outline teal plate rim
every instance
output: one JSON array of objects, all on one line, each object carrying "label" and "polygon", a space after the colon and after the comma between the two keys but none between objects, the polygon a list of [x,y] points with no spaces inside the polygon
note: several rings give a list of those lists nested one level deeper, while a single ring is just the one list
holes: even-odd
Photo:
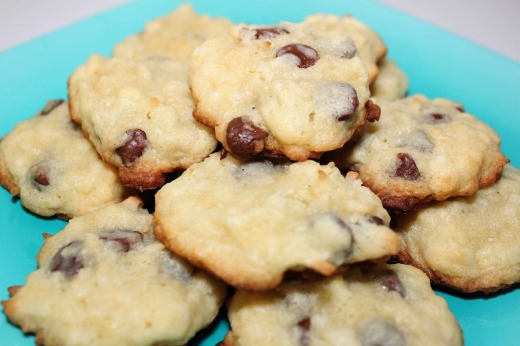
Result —
[{"label": "teal plate rim", "polygon": [[[410,94],[421,93],[431,98],[444,97],[461,102],[469,113],[474,114],[497,131],[502,139],[502,149],[513,165],[520,167],[520,119],[516,103],[520,98],[520,64],[392,8],[369,0],[352,0],[341,2],[334,0],[316,0],[285,1],[282,5],[276,0],[249,3],[244,7],[240,1],[215,2],[210,0],[192,0],[192,4],[197,12],[226,17],[237,23],[275,23],[282,20],[301,21],[307,15],[320,12],[339,15],[350,14],[366,23],[382,36],[389,49],[389,55],[407,73],[410,83]],[[166,14],[179,6],[184,1],[168,0],[137,0],[92,17],[8,50],[0,54],[0,137],[10,131],[17,122],[30,117],[43,107],[47,99],[67,98],[67,78],[77,67],[85,62],[90,54],[109,56],[114,44],[143,29],[145,22]],[[0,273],[0,300],[8,300],[7,287],[24,283],[27,275],[36,268],[35,256],[43,242],[42,233],[57,233],[66,223],[57,219],[40,218],[23,209],[18,199],[12,198],[6,190],[0,188],[0,259],[2,266]],[[468,346],[487,344],[517,345],[520,338],[520,312],[520,290],[517,285],[505,291],[488,295],[478,294],[464,295],[450,290],[436,289],[437,293],[445,299],[460,323]],[[214,345],[222,339],[228,327],[223,310],[217,321],[191,341],[189,345]],[[34,336],[25,336],[2,315],[0,319],[0,332],[3,344],[14,346],[34,345]]]}]

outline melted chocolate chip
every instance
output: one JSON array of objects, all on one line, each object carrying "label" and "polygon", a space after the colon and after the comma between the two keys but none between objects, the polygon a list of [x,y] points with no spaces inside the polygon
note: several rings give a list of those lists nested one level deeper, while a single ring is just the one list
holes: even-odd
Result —
[{"label": "melted chocolate chip", "polygon": [[127,130],[125,135],[129,136],[124,145],[116,149],[116,153],[120,156],[122,161],[125,166],[128,166],[135,162],[142,155],[146,148],[148,144],[147,137],[145,132],[139,129],[134,129],[130,130]]},{"label": "melted chocolate chip", "polygon": [[373,103],[371,100],[368,100],[365,105],[366,115],[367,121],[372,122],[379,121],[381,113],[381,109],[378,105]]},{"label": "melted chocolate chip", "polygon": [[324,214],[314,215],[311,219],[310,223],[311,229],[316,230],[320,229],[324,229],[331,230],[335,228],[346,233],[348,236],[348,247],[344,248],[337,252],[334,256],[330,261],[336,264],[343,264],[347,258],[351,255],[354,249],[354,237],[352,228],[348,225],[340,218],[336,215],[332,213],[326,213]]},{"label": "melted chocolate chip", "polygon": [[228,153],[226,149],[224,148],[222,148],[220,152],[220,160],[222,160],[226,158]]},{"label": "melted chocolate chip", "polygon": [[290,54],[298,58],[297,66],[300,68],[307,68],[312,66],[318,61],[319,57],[318,53],[312,47],[302,44],[289,44],[279,49],[276,54],[276,57],[279,57],[283,55]]},{"label": "melted chocolate chip", "polygon": [[74,241],[61,248],[53,257],[50,262],[50,272],[62,272],[67,278],[71,278],[78,274],[79,270],[83,268],[84,266],[83,256],[81,255],[81,251],[83,247],[83,241]]},{"label": "melted chocolate chip", "polygon": [[405,298],[406,294],[405,290],[398,276],[395,272],[391,271],[390,271],[385,275],[381,280],[381,284],[383,288],[384,289],[390,291],[394,291],[398,293],[401,297]]},{"label": "melted chocolate chip", "polygon": [[255,125],[255,124],[246,117],[237,117],[230,121],[226,130],[226,137],[227,145],[232,155],[236,158],[242,160],[246,160],[251,158],[262,151],[264,148],[264,141],[268,136],[268,132]]},{"label": "melted chocolate chip", "polygon": [[37,171],[34,175],[34,180],[37,184],[41,185],[46,186],[50,185],[49,177],[45,173],[41,171]]},{"label": "melted chocolate chip", "polygon": [[183,259],[170,252],[165,252],[161,253],[159,260],[160,267],[160,271],[169,275],[174,278],[187,282],[196,271],[196,268]]},{"label": "melted chocolate chip", "polygon": [[298,328],[300,336],[299,339],[299,344],[302,346],[308,346],[309,344],[309,333],[311,325],[311,321],[310,317],[305,317],[297,323]]},{"label": "melted chocolate chip", "polygon": [[348,121],[355,113],[359,104],[359,100],[355,89],[350,83],[326,82],[320,85],[316,91],[315,96],[317,106],[323,111],[340,121]]},{"label": "melted chocolate chip", "polygon": [[64,103],[64,100],[60,99],[58,100],[52,100],[48,101],[43,109],[42,111],[41,109],[40,115],[44,116],[47,115],[60,105]]},{"label": "melted chocolate chip", "polygon": [[426,114],[424,117],[425,122],[429,124],[435,125],[438,124],[447,123],[452,121],[451,117],[449,114],[437,113],[429,113],[431,114]]},{"label": "melted chocolate chip", "polygon": [[369,222],[380,226],[383,225],[384,225],[384,220],[377,216],[369,216],[368,219]]},{"label": "melted chocolate chip", "polygon": [[140,232],[127,230],[112,230],[98,233],[98,237],[109,244],[111,248],[117,251],[126,252],[131,251],[132,247],[139,243],[142,243],[143,240],[143,236]]},{"label": "melted chocolate chip", "polygon": [[288,34],[290,32],[283,28],[273,27],[271,28],[260,28],[254,29],[255,33],[255,39],[259,39],[272,38],[276,37],[280,35]]},{"label": "melted chocolate chip", "polygon": [[420,173],[417,167],[415,162],[411,156],[405,153],[398,153],[397,156],[399,163],[395,171],[395,176],[403,178],[407,180],[413,181],[419,179]]},{"label": "melted chocolate chip", "polygon": [[369,323],[363,328],[361,337],[363,346],[406,346],[406,340],[403,334],[393,325],[389,322],[384,320],[376,320]]},{"label": "melted chocolate chip", "polygon": [[341,56],[342,58],[349,59],[353,58],[355,56],[357,49],[356,49],[354,41],[352,39],[348,39],[344,47],[343,46],[344,50],[343,53]]},{"label": "melted chocolate chip", "polygon": [[27,178],[32,180],[33,184],[39,192],[44,186],[48,186],[51,184],[50,175],[50,170],[46,161],[42,161],[34,165],[29,169]]}]

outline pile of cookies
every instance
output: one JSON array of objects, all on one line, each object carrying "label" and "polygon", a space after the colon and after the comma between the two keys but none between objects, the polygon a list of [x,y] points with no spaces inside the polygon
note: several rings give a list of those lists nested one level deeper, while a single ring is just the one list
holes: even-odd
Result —
[{"label": "pile of cookies", "polygon": [[[300,23],[282,22],[272,26],[234,24],[225,19],[196,14],[190,5],[183,5],[174,12],[147,24],[145,30],[116,45],[110,58],[94,55],[68,79],[68,101],[52,100],[34,117],[19,124],[0,141],[0,183],[34,214],[71,219],[57,235],[44,234],[45,242],[37,257],[39,269],[29,275],[24,286],[10,286],[11,299],[2,302],[7,318],[27,333],[35,333],[40,345],[183,345],[214,320],[225,299],[231,329],[222,342],[226,346],[269,345],[463,345],[462,330],[443,299],[433,293],[429,281],[465,292],[493,292],[520,281],[520,236],[520,172],[501,154],[499,135],[456,102],[417,95],[407,96],[408,82],[405,74],[386,56],[387,48],[377,33],[353,17],[313,14]],[[490,205],[501,205],[500,212],[489,213]]]}]

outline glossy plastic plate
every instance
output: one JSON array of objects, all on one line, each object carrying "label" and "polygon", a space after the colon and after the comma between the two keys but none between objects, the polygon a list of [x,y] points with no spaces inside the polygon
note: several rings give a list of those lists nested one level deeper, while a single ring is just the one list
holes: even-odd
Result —
[{"label": "glossy plastic plate", "polygon": [[[495,129],[503,139],[503,150],[515,166],[520,167],[520,115],[518,103],[520,99],[520,65],[510,60],[381,4],[365,0],[336,1],[332,0],[310,0],[288,1],[268,0],[254,2],[201,0],[192,2],[197,12],[227,17],[237,23],[275,23],[281,20],[300,21],[307,15],[318,12],[337,14],[349,13],[365,22],[382,35],[389,48],[389,54],[409,76],[411,86],[410,93],[423,93],[430,97],[446,97],[461,102],[468,112],[476,115]],[[17,122],[30,117],[41,109],[48,99],[66,98],[66,80],[75,68],[85,62],[90,54],[100,53],[108,57],[114,44],[129,35],[142,30],[145,22],[175,9],[181,1],[165,0],[135,1],[0,54],[0,137],[10,131]],[[19,201],[11,197],[6,190],[0,188],[0,300],[8,299],[7,286],[23,284],[26,276],[36,268],[35,256],[43,242],[42,232],[54,234],[66,225],[62,220],[39,218],[24,210]],[[520,338],[520,289],[514,288],[495,295],[462,295],[449,291],[438,291],[448,302],[451,309],[458,319],[464,332],[466,345],[518,345]],[[25,336],[1,315],[0,320],[0,343],[4,345],[34,345],[34,337]],[[194,340],[189,345],[214,345],[223,338],[228,327],[224,316]]]}]

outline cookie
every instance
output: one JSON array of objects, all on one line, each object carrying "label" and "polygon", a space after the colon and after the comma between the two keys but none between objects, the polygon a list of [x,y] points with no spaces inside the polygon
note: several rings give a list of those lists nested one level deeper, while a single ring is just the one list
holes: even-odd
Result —
[{"label": "cookie", "polygon": [[142,209],[138,198],[131,197],[121,203],[108,206],[71,220],[65,228],[54,236],[47,238],[38,256],[39,269],[29,275],[24,286],[11,288],[12,298],[2,303],[8,318],[25,332],[35,333],[37,343],[48,345],[183,345],[200,329],[206,326],[214,319],[226,293],[225,285],[167,250],[154,238],[152,230],[152,216]]},{"label": "cookie", "polygon": [[346,275],[341,276],[337,275],[317,282],[288,283],[270,292],[253,292],[238,291],[229,302],[229,316],[231,331],[226,337],[223,345],[228,346],[296,345],[350,345],[354,346],[379,345],[463,345],[463,336],[458,323],[449,309],[445,300],[434,293],[431,288],[427,276],[414,267],[399,264],[356,268]]},{"label": "cookie", "polygon": [[139,60],[147,58],[160,56],[183,62],[189,62],[192,51],[207,39],[214,37],[227,32],[231,29],[232,24],[229,20],[222,18],[213,18],[207,15],[197,15],[190,4],[183,4],[177,9],[164,17],[158,18],[146,24],[144,31],[138,34],[129,37],[115,46],[112,55],[113,57],[124,58]]},{"label": "cookie", "polygon": [[346,35],[352,38],[361,58],[365,64],[369,73],[370,84],[376,79],[380,68],[378,62],[383,59],[387,51],[387,47],[379,35],[368,26],[359,20],[348,15],[340,16],[321,14],[315,14],[310,16],[306,17],[305,22],[314,30],[318,31],[324,35],[329,35],[333,36],[339,33]]},{"label": "cookie", "polygon": [[188,82],[188,64],[174,61],[167,58],[151,58],[140,61],[92,56],[85,65],[79,67],[69,79],[69,93],[71,116],[76,122],[81,123],[84,132],[92,142],[103,159],[118,169],[120,180],[124,185],[141,190],[156,188],[164,184],[166,174],[175,170],[188,168],[192,163],[201,161],[215,149],[217,144],[212,130],[197,122],[191,115],[194,105]]},{"label": "cookie", "polygon": [[405,73],[396,65],[394,61],[389,58],[383,58],[378,65],[379,71],[376,79],[370,86],[371,96],[379,99],[394,100],[405,97],[408,90],[408,79]]},{"label": "cookie", "polygon": [[444,99],[429,100],[424,95],[416,95],[402,99],[393,101],[375,100],[381,106],[381,118],[379,122],[368,124],[356,140],[348,143],[344,148],[331,154],[326,160],[332,159],[341,169],[349,169],[358,172],[363,183],[379,196],[386,208],[396,212],[413,212],[432,200],[442,201],[450,197],[473,195],[481,187],[491,185],[501,173],[503,167],[508,161],[500,151],[500,138],[492,129],[474,116],[465,112],[460,104]]},{"label": "cookie", "polygon": [[194,264],[207,269],[233,286],[254,290],[264,290],[277,286],[286,271],[301,271],[308,268],[324,275],[331,275],[341,266],[360,261],[383,259],[398,251],[399,245],[398,238],[388,227],[389,217],[376,196],[361,184],[355,173],[345,177],[332,165],[322,166],[312,160],[290,164],[274,164],[269,161],[243,163],[229,156],[221,159],[218,154],[213,154],[202,163],[193,165],[174,181],[162,187],[156,195],[155,224],[155,235],[168,247]]},{"label": "cookie", "polygon": [[340,147],[359,130],[374,111],[366,112],[365,105],[369,96],[367,70],[356,49],[353,39],[340,31],[326,32],[314,29],[310,24],[284,22],[271,26],[235,26],[230,34],[208,40],[193,51],[190,67],[190,81],[196,106],[193,116],[200,122],[215,129],[216,137],[234,157],[243,160],[265,156],[284,156],[297,161],[320,157],[322,153]]},{"label": "cookie", "polygon": [[19,196],[23,206],[40,216],[50,216],[57,215],[63,218],[70,218],[81,215],[107,204],[120,202],[129,195],[129,190],[119,183],[117,172],[112,167],[101,160],[92,144],[84,137],[80,128],[70,120],[67,103],[62,100],[48,102],[44,109],[40,111],[32,118],[20,123],[0,141],[0,182],[13,196]]},{"label": "cookie", "polygon": [[483,291],[487,293],[508,287],[520,280],[520,170],[506,164],[500,180],[491,186],[481,189],[473,196],[456,198],[432,204],[413,215],[398,215],[393,221],[402,240],[403,246],[398,256],[400,261],[414,265],[424,271],[435,283],[465,292]]}]

